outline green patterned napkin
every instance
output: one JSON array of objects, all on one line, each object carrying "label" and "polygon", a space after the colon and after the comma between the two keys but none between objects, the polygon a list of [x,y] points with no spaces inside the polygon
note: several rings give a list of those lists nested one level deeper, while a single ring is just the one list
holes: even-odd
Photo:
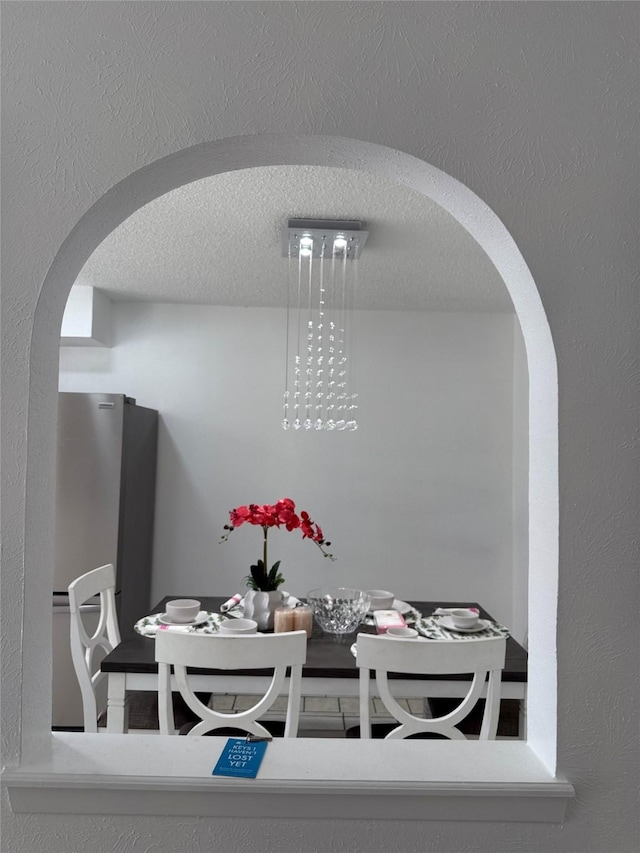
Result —
[{"label": "green patterned napkin", "polygon": [[165,625],[160,622],[160,618],[165,615],[161,612],[144,617],[136,622],[134,626],[135,631],[144,636],[149,637],[154,637],[158,630],[164,630],[179,633],[213,634],[218,633],[220,623],[227,618],[227,614],[221,615],[215,612],[203,611],[206,615],[206,620],[199,624],[195,625]]},{"label": "green patterned napkin", "polygon": [[415,627],[422,636],[428,639],[435,640],[440,640],[444,639],[449,640],[471,640],[484,639],[496,637],[506,637],[510,636],[509,630],[505,627],[489,620],[484,620],[487,624],[485,629],[476,632],[456,631],[454,629],[446,628],[442,625],[440,617],[430,616],[432,617],[421,617],[415,621]]}]

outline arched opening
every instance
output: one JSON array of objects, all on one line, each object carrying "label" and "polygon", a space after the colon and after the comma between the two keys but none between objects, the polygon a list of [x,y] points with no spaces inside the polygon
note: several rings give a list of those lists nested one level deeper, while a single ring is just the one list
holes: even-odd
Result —
[{"label": "arched opening", "polygon": [[[56,355],[61,317],[69,290],[82,266],[104,237],[143,204],[185,183],[222,172],[267,165],[323,165],[374,173],[429,197],[457,219],[485,251],[503,279],[515,307],[524,338],[529,367],[529,531],[530,672],[529,681],[529,743],[549,768],[555,769],[555,625],[557,578],[557,389],[554,351],[546,318],[534,282],[516,246],[501,222],[472,192],[444,173],[408,155],[366,143],[327,137],[245,137],[204,144],[172,155],[136,172],[112,189],[84,216],[62,246],[46,278],[35,317],[31,354],[31,388],[45,389],[41,395],[31,392],[28,434],[29,450],[27,479],[26,566],[45,567],[51,547],[51,524],[41,524],[42,517],[51,518],[52,495],[39,488],[43,478],[42,448],[45,459],[53,460],[53,443],[48,431],[49,416],[55,411]],[[25,637],[24,658],[24,707],[38,694],[37,712],[24,729],[23,749],[27,753],[43,742],[49,721],[36,678],[31,682],[29,659],[36,660],[45,638],[36,631]],[[47,607],[35,591],[28,601],[28,610]],[[27,575],[27,590],[35,581]]]}]

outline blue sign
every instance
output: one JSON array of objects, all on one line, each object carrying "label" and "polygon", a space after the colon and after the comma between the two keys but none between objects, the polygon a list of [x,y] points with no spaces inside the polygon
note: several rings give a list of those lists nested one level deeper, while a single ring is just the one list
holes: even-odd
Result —
[{"label": "blue sign", "polygon": [[211,774],[247,778],[255,778],[257,774],[268,744],[267,741],[249,742],[244,738],[230,738],[227,742],[217,763]]}]

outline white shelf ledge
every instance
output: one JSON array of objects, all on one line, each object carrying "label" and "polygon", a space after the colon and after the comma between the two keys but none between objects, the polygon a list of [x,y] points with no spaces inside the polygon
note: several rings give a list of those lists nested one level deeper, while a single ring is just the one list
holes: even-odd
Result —
[{"label": "white shelf ledge", "polygon": [[269,745],[257,779],[249,780],[210,776],[226,738],[192,738],[54,733],[48,757],[21,767],[4,769],[1,783],[7,787],[13,811],[27,813],[240,816],[264,817],[561,822],[574,789],[566,780],[551,775],[525,742],[365,741],[342,739],[317,739],[277,740]]}]

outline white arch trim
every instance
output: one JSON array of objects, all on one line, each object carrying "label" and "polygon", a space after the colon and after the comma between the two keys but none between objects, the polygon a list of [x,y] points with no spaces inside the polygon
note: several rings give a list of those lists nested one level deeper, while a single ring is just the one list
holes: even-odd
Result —
[{"label": "white arch trim", "polygon": [[529,372],[529,670],[528,743],[552,775],[556,766],[556,629],[558,574],[558,490],[557,377],[555,353],[548,323],[536,285],[515,242],[494,212],[467,187],[438,169],[410,155],[374,144],[351,139],[322,136],[258,135],[211,141],[169,155],[129,175],[100,198],[83,216],[59,250],[44,281],[35,314],[31,346],[27,457],[25,540],[25,618],[23,651],[22,758],[39,756],[49,743],[49,708],[43,705],[43,687],[31,673],[30,663],[41,655],[43,638],[35,628],[44,611],[44,597],[35,591],[51,568],[49,558],[53,539],[53,489],[42,488],[52,470],[56,450],[49,425],[56,406],[58,350],[61,321],[69,291],[81,268],[100,242],[131,214],[150,201],[186,183],[224,172],[275,165],[310,165],[335,167],[371,173],[427,196],[453,215],[478,242],[500,273],[512,299],[524,336]]}]

